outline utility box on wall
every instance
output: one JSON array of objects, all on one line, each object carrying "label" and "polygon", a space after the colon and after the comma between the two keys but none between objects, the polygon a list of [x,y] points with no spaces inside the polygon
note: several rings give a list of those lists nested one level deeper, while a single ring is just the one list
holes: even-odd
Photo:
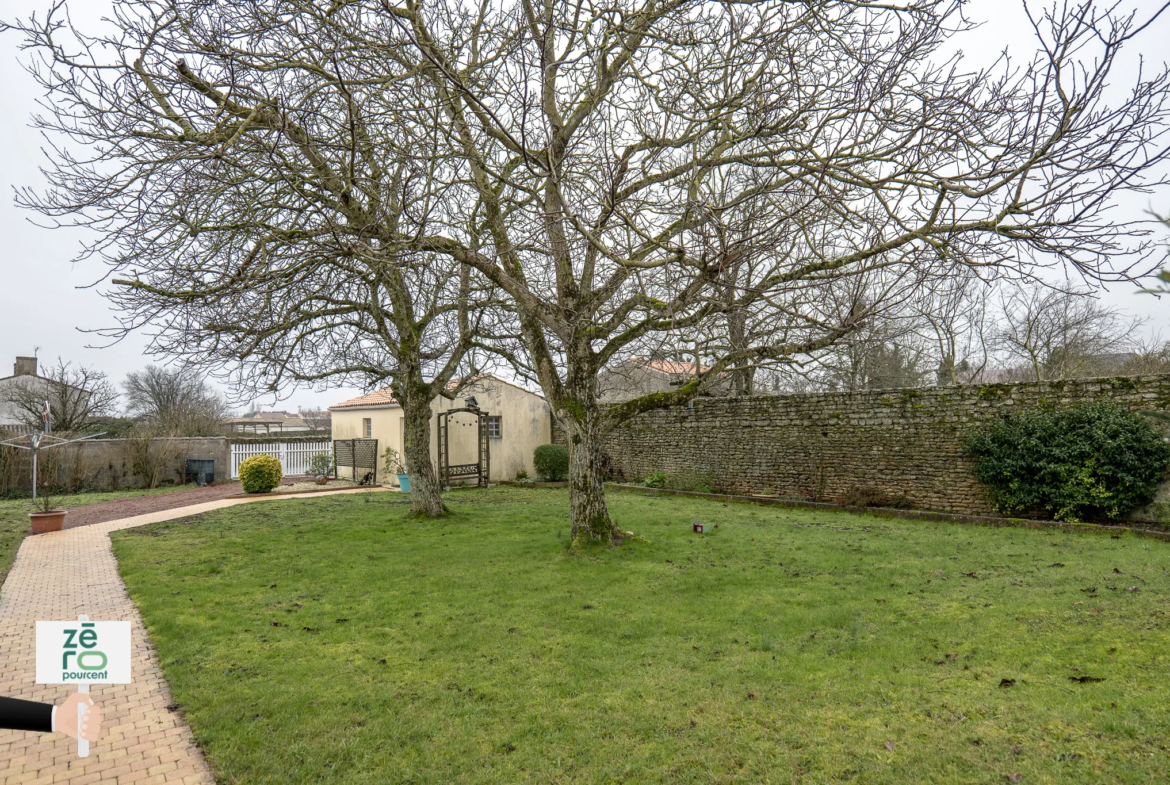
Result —
[{"label": "utility box on wall", "polygon": [[215,481],[215,459],[187,459],[184,482],[189,483],[193,482],[200,486],[211,484]]}]

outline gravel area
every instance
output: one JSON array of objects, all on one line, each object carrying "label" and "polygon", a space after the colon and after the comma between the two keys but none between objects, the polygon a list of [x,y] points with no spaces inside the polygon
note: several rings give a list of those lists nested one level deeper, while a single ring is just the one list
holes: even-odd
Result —
[{"label": "gravel area", "polygon": [[65,521],[64,528],[68,529],[217,500],[241,493],[242,489],[239,481],[233,481],[157,495],[131,497],[103,502],[70,509]]},{"label": "gravel area", "polygon": [[301,480],[286,484],[282,484],[272,491],[273,494],[307,492],[305,491],[319,492],[361,487],[358,483],[349,480],[339,479],[334,479],[323,485],[311,480]]}]

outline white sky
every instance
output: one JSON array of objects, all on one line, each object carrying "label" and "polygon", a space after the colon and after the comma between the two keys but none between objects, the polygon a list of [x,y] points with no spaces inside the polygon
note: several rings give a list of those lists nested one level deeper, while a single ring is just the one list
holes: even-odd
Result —
[{"label": "white sky", "polygon": [[[40,187],[41,138],[28,125],[40,92],[21,65],[29,56],[19,51],[19,37],[12,33],[0,34],[0,235],[0,282],[0,376],[8,375],[15,355],[30,355],[38,348],[42,361],[58,357],[103,369],[118,384],[128,372],[160,359],[144,357],[145,340],[139,336],[105,348],[93,348],[102,343],[101,338],[80,331],[112,326],[114,320],[99,289],[86,288],[105,272],[100,263],[72,264],[81,237],[74,231],[43,229],[32,224],[32,215],[13,205],[13,188],[24,186]],[[958,43],[962,50],[981,64],[1006,47],[1016,60],[1027,60],[1036,46],[1020,0],[971,0],[967,7],[968,17],[987,23]],[[1169,11],[1132,43],[1128,55],[1114,74],[1113,83],[1123,85],[1133,81],[1141,57],[1150,71],[1160,69],[1170,56],[1170,15]],[[1132,287],[1124,285],[1102,295],[1108,303],[1149,319],[1149,329],[1170,338],[1170,299],[1135,295]],[[324,407],[358,393],[351,387],[321,391],[296,390],[277,408]],[[1170,214],[1169,192],[1134,198],[1119,206],[1121,214],[1131,215],[1151,209]],[[0,0],[0,19],[25,18],[50,6],[49,0]],[[75,21],[97,20],[108,12],[110,0],[72,1]],[[1121,6],[1152,14],[1164,0],[1122,0]],[[267,408],[273,403],[269,397],[258,402]]]}]

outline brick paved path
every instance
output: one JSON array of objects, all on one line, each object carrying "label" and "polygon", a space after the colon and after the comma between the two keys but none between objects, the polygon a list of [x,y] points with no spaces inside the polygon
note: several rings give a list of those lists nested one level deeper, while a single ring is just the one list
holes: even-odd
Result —
[{"label": "brick paved path", "polygon": [[[150,783],[215,783],[208,766],[191,740],[191,731],[181,717],[166,708],[173,702],[142,621],[121,580],[108,536],[111,531],[193,515],[254,500],[226,499],[25,538],[0,595],[0,695],[59,704],[75,690],[73,686],[35,685],[35,620],[69,620],[84,612],[97,621],[124,620],[132,621],[132,685],[92,685],[91,695],[102,711],[102,736],[92,744],[89,758],[77,758],[75,740],[59,733],[39,734],[0,729],[0,784],[13,785],[20,783]],[[364,488],[319,494],[367,492]]]}]

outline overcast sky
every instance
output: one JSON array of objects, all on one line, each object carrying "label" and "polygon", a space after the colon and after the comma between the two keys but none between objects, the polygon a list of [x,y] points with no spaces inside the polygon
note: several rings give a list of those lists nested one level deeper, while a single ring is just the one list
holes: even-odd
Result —
[{"label": "overcast sky", "polygon": [[[145,338],[135,337],[100,349],[101,338],[80,331],[112,326],[113,319],[99,287],[87,288],[104,273],[98,263],[72,264],[80,237],[75,231],[42,229],[31,222],[33,216],[13,205],[13,189],[22,186],[40,187],[41,138],[28,125],[40,93],[22,66],[29,54],[20,52],[18,36],[10,32],[0,35],[0,80],[3,111],[0,118],[0,282],[0,376],[8,374],[15,355],[30,355],[36,350],[44,361],[58,357],[100,368],[119,384],[128,372],[158,360],[144,356]],[[1006,47],[1016,60],[1027,60],[1036,47],[1020,0],[970,0],[967,15],[985,23],[981,29],[962,38],[960,48],[981,63]],[[1114,84],[1132,83],[1141,57],[1149,69],[1160,69],[1170,55],[1170,11],[1135,40],[1120,69],[1114,71]],[[1123,286],[1103,294],[1105,301],[1149,319],[1149,329],[1170,339],[1170,300],[1136,295],[1132,286]],[[350,388],[321,391],[296,391],[277,408],[326,407],[359,392]],[[1170,192],[1135,198],[1119,206],[1119,214],[1133,215],[1152,208],[1164,213],[1170,212]],[[0,19],[26,17],[49,6],[49,0],[0,0]],[[86,0],[70,3],[75,21],[98,20],[110,9],[110,0]],[[1122,6],[1152,14],[1165,0],[1123,0]],[[271,398],[259,403],[270,407]]]}]

